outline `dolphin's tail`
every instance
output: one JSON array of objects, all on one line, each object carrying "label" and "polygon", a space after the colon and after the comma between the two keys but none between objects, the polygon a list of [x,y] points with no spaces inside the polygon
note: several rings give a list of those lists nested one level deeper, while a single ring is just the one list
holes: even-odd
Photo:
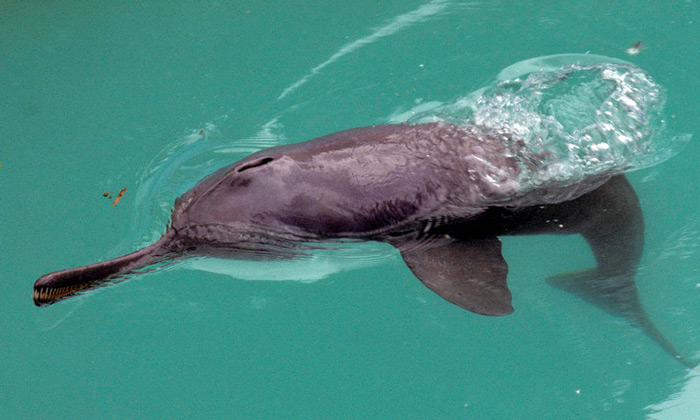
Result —
[{"label": "dolphin's tail", "polygon": [[173,230],[168,230],[159,240],[147,247],[129,254],[109,260],[85,266],[58,271],[41,276],[34,284],[33,299],[36,306],[47,306],[72,296],[79,292],[97,287],[108,281],[156,263],[171,259],[176,255],[172,247],[174,234]]},{"label": "dolphin's tail", "polygon": [[564,274],[550,277],[546,280],[550,285],[568,292],[599,307],[612,315],[624,318],[644,332],[669,354],[684,365],[692,369],[698,364],[683,356],[681,352],[667,339],[650,318],[642,305],[631,273],[605,274],[598,269],[592,269],[580,272]]}]

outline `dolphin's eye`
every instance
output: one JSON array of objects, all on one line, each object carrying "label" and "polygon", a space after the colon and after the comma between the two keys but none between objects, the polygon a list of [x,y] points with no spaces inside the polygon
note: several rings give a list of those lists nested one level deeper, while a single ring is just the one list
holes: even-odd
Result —
[{"label": "dolphin's eye", "polygon": [[237,171],[239,173],[249,169],[262,166],[274,160],[274,158],[272,157],[263,157],[251,161],[238,168]]}]

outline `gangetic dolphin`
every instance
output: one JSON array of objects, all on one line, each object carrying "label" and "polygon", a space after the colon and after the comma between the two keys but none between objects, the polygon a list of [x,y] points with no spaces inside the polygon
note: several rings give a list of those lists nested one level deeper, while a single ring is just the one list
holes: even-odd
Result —
[{"label": "gangetic dolphin", "polygon": [[[449,263],[441,270],[423,268],[421,258],[431,262],[436,251],[458,249],[457,255],[465,255],[464,242],[452,228],[479,219],[480,230],[471,235],[480,239],[478,250],[497,247],[498,240],[488,241],[498,233],[490,231],[503,223],[491,222],[486,230],[482,221],[498,209],[513,217],[525,209],[572,200],[603,185],[610,177],[592,177],[565,188],[537,188],[522,194],[515,180],[521,169],[512,155],[519,143],[501,134],[494,136],[475,127],[464,127],[440,122],[416,125],[400,124],[351,129],[302,143],[263,150],[216,172],[176,200],[170,224],[162,238],[152,245],[128,255],[93,265],[46,274],[35,283],[34,302],[39,305],[49,304],[104,281],[164,260],[181,256],[206,255],[239,257],[282,256],[293,253],[306,243],[345,238],[390,242],[401,250],[410,266],[425,283],[434,284],[433,274],[452,279],[458,268]],[[490,277],[473,285],[475,290],[465,293],[458,304],[476,312],[493,315],[511,313],[510,296],[505,285],[505,271],[499,268],[483,266]],[[467,269],[467,278],[472,279],[476,274]],[[564,217],[554,218],[564,224]],[[636,260],[624,265],[633,266]]]},{"label": "gangetic dolphin", "polygon": [[552,172],[552,151],[535,149],[527,138],[504,125],[498,128],[477,124],[461,125],[439,121],[415,124],[381,125],[347,130],[302,143],[262,150],[215,172],[176,200],[169,226],[158,242],[131,254],[103,262],[44,275],[34,283],[34,302],[42,307],[155,263],[190,256],[211,256],[241,258],[286,258],[305,251],[324,241],[350,239],[385,242],[395,246],[418,279],[447,301],[473,312],[488,315],[504,315],[512,312],[511,295],[506,283],[508,267],[502,255],[499,236],[543,233],[582,234],[591,248],[598,266],[586,272],[552,278],[550,282],[640,326],[678,359],[678,352],[663,338],[644,313],[634,285],[634,274],[643,250],[644,224],[635,192],[621,173],[625,166],[601,165],[602,170],[572,173],[569,179],[562,179],[560,170],[544,181],[531,181],[532,174]]}]

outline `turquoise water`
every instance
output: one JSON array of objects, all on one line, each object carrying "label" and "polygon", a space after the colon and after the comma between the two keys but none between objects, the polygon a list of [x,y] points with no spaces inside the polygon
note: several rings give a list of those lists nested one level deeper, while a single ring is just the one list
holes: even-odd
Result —
[{"label": "turquoise water", "polygon": [[[232,4],[213,2],[89,2],[1,3],[0,8],[0,192],[2,290],[0,404],[1,418],[269,418],[700,419],[700,374],[686,369],[636,328],[544,283],[546,276],[590,267],[591,254],[581,237],[508,237],[503,239],[515,312],[504,318],[481,317],[451,306],[423,286],[390,247],[369,243],[344,260],[315,260],[293,266],[196,262],[151,273],[42,309],[31,303],[33,280],[47,272],[109,258],[143,246],[164,230],[171,202],[217,164],[265,146],[295,142],[351,127],[383,123],[421,104],[448,102],[483,86],[508,65],[538,56],[586,52],[629,60],[649,72],[667,91],[670,129],[695,136],[682,153],[661,165],[632,173],[629,177],[640,198],[647,225],[646,249],[636,281],[643,303],[656,324],[686,357],[700,361],[700,150],[696,100],[700,95],[700,5],[696,2],[589,2],[567,5],[556,2],[350,2],[340,6],[259,2]],[[117,207],[101,194],[128,188]],[[625,51],[638,41],[645,47],[633,56]]]}]

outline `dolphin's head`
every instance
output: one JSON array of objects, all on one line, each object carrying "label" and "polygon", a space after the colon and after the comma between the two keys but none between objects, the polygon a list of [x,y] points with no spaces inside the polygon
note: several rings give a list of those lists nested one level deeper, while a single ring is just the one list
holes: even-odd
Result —
[{"label": "dolphin's head", "polygon": [[286,178],[295,163],[288,157],[272,153],[252,155],[220,170],[205,179],[192,189],[176,200],[171,221],[172,227],[185,242],[197,243],[198,242],[228,247],[245,246],[246,241],[259,242],[256,233],[274,232],[282,227],[270,216],[278,213],[287,206],[295,193],[292,183]]}]

